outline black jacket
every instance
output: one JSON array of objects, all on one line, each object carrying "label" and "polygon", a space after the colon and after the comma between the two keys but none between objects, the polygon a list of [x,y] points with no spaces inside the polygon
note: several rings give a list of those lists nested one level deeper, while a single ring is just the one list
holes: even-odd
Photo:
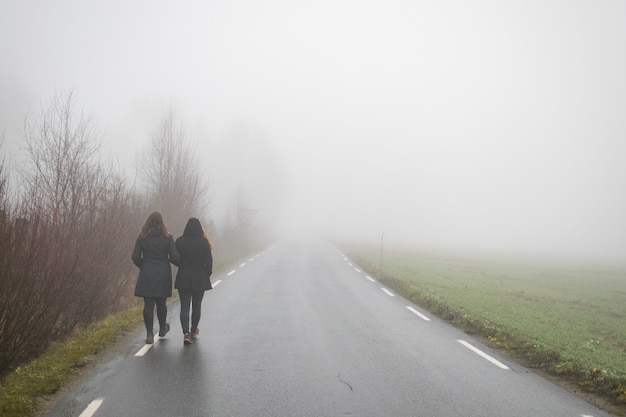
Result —
[{"label": "black jacket", "polygon": [[170,297],[172,294],[172,276],[170,262],[177,266],[179,262],[180,256],[176,248],[174,240],[171,235],[165,236],[160,231],[154,230],[148,238],[139,237],[136,242],[132,255],[132,259],[134,263],[140,270],[135,289],[135,296],[148,297]]},{"label": "black jacket", "polygon": [[181,257],[180,265],[176,277],[175,288],[198,291],[199,290],[208,290],[212,289],[210,278],[212,271],[212,265],[213,261],[212,256],[211,249],[207,240],[201,236],[187,236],[183,235],[176,240],[176,247]]}]

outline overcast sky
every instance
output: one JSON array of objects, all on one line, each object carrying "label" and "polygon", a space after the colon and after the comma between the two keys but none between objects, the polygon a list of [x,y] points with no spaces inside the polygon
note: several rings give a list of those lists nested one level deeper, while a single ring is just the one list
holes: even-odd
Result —
[{"label": "overcast sky", "polygon": [[58,92],[75,91],[79,106],[92,115],[109,148],[123,164],[130,166],[145,144],[164,110],[170,107],[187,126],[212,184],[212,216],[223,216],[240,185],[260,218],[280,218],[282,230],[320,232],[340,237],[355,236],[376,244],[384,231],[386,243],[410,242],[420,247],[465,247],[626,258],[626,3],[622,0],[507,1],[293,0],[166,1],[0,0],[0,129],[6,130],[5,152],[14,156],[15,132],[26,112],[36,113]]}]

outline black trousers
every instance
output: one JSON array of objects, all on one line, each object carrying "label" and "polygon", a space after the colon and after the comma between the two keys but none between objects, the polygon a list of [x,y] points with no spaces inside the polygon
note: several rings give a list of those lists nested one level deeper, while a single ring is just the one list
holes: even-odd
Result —
[{"label": "black trousers", "polygon": [[[203,290],[195,290],[178,289],[180,301],[180,319],[183,333],[187,333],[194,332],[198,327],[201,315],[201,307],[202,301],[205,291]],[[190,319],[189,315],[190,309],[191,304],[191,329],[190,326]]]},{"label": "black trousers", "polygon": [[154,309],[156,304],[157,316],[161,329],[165,326],[167,316],[167,312],[166,297],[144,297],[144,308],[143,312],[144,322],[148,333],[153,333]]}]

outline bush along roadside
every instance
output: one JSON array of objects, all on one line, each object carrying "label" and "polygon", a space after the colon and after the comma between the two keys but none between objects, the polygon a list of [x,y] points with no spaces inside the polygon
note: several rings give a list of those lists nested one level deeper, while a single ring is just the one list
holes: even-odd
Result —
[{"label": "bush along roadside", "polygon": [[555,378],[559,381],[573,384],[586,392],[608,402],[612,405],[610,412],[626,417],[626,379],[606,375],[597,368],[589,369],[571,361],[564,361],[559,352],[548,349],[535,341],[527,340],[492,323],[479,317],[473,317],[470,312],[460,308],[456,308],[449,305],[435,294],[424,290],[405,280],[382,272],[374,265],[365,259],[355,255],[354,259],[359,265],[363,269],[400,295],[469,334],[486,339],[493,348],[507,352],[525,366],[542,372]]}]

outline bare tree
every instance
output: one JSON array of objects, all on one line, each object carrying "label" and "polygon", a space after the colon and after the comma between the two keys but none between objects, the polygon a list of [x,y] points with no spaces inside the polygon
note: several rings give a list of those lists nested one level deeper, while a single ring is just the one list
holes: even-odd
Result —
[{"label": "bare tree", "polygon": [[46,111],[42,114],[41,123],[34,126],[25,119],[23,136],[30,158],[30,165],[21,170],[24,184],[31,194],[30,202],[43,204],[42,209],[49,213],[55,226],[63,220],[74,222],[85,208],[82,203],[86,194],[85,189],[96,174],[94,170],[94,159],[100,149],[95,133],[95,124],[81,113],[76,119],[75,100],[71,92],[64,96],[56,96]]},{"label": "bare tree", "polygon": [[189,217],[202,215],[208,205],[208,183],[203,178],[198,159],[189,142],[185,126],[181,123],[176,122],[171,109],[162,116],[157,129],[153,135],[146,151],[138,156],[138,170],[147,187],[150,202],[154,210],[160,211],[171,230],[177,233],[181,231],[186,221]]}]

